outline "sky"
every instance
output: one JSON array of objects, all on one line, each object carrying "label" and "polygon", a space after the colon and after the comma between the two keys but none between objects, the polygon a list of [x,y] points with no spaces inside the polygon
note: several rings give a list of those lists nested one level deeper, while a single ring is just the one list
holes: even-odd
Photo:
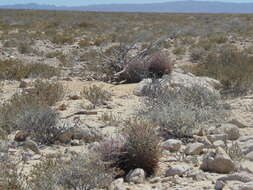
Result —
[{"label": "sky", "polygon": [[[175,0],[119,0],[121,1],[117,0],[39,0],[41,1],[35,0],[0,0],[0,5],[22,4],[31,3],[47,4],[61,6],[63,5],[68,6],[77,6],[93,4],[101,4],[120,3],[155,3],[160,2],[177,1]],[[213,1],[232,2],[252,2],[253,4],[253,0],[206,0],[209,1]]]}]

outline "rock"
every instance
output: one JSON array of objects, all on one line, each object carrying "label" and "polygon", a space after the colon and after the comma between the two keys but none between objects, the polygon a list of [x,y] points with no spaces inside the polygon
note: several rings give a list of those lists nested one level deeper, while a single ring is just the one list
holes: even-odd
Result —
[{"label": "rock", "polygon": [[80,95],[75,93],[72,93],[68,95],[69,99],[72,100],[77,100],[81,99],[81,96]]},{"label": "rock", "polygon": [[203,151],[203,150],[205,146],[204,145],[204,144],[196,142],[197,143],[188,144],[185,150],[185,154],[188,155],[198,155],[204,152]]},{"label": "rock", "polygon": [[27,139],[28,135],[28,133],[24,131],[17,131],[15,135],[14,140],[17,142],[23,142]]},{"label": "rock", "polygon": [[163,142],[161,146],[166,150],[168,150],[172,152],[175,152],[180,150],[182,143],[180,140],[172,139],[168,139],[170,140],[165,140],[167,141]]},{"label": "rock", "polygon": [[123,178],[120,178],[115,180],[110,184],[109,189],[110,190],[126,190],[126,189],[123,185],[124,181]]},{"label": "rock", "polygon": [[226,140],[227,136],[226,134],[216,134],[212,135],[208,135],[207,138],[211,143],[212,143],[219,140],[224,141]]},{"label": "rock", "polygon": [[138,168],[136,169],[135,169],[129,172],[126,177],[126,181],[129,182],[138,183],[136,184],[140,183],[143,183],[145,179],[145,171],[142,169]]},{"label": "rock", "polygon": [[240,171],[245,171],[249,173],[253,174],[253,162],[249,161],[250,160],[245,160],[241,162],[240,165]]},{"label": "rock", "polygon": [[240,128],[245,128],[250,126],[246,124],[242,119],[238,118],[235,118],[231,120],[228,122],[234,125],[235,125]]},{"label": "rock", "polygon": [[224,141],[220,140],[216,141],[212,144],[217,148],[218,147],[220,147],[224,148],[225,146],[225,145]]},{"label": "rock", "polygon": [[134,89],[133,94],[137,96],[145,96],[150,87],[152,83],[152,79],[145,79],[143,80],[137,84],[136,88]]},{"label": "rock", "polygon": [[240,172],[238,173],[230,174],[226,176],[218,178],[217,180],[225,182],[232,181],[237,181],[245,183],[252,182],[253,180],[253,174],[252,174],[245,172]]},{"label": "rock", "polygon": [[167,170],[165,176],[166,174],[166,177],[178,175],[179,176],[183,176],[186,172],[190,170],[192,168],[188,165],[183,163],[182,164],[178,164],[170,166],[171,167]]},{"label": "rock", "polygon": [[207,171],[219,173],[225,173],[223,174],[229,173],[235,171],[236,167],[235,164],[227,154],[222,148],[218,147],[215,152],[211,152],[207,155],[205,156],[203,160],[200,168],[205,171]]},{"label": "rock", "polygon": [[93,128],[84,127],[80,127],[78,128],[74,128],[70,131],[72,134],[72,139],[75,139],[82,140],[87,143],[94,142],[100,139],[101,139],[102,135],[99,131]]},{"label": "rock", "polygon": [[58,135],[60,136],[56,139],[59,140],[60,143],[64,143],[65,144],[70,143],[72,139],[73,133],[69,132],[71,131],[67,131],[65,132],[60,135]]},{"label": "rock", "polygon": [[140,82],[134,90],[134,94],[138,96],[144,96],[147,94],[147,90],[151,87],[155,87],[155,82],[160,83],[165,86],[182,87],[187,87],[200,86],[205,87],[210,90],[213,94],[218,95],[216,89],[218,89],[222,86],[220,82],[214,79],[213,79],[206,77],[199,77],[192,75],[194,74],[187,73],[183,73],[175,71],[172,72],[172,73],[168,75],[164,75],[161,79],[154,81],[151,80],[153,79],[145,79]]},{"label": "rock", "polygon": [[220,129],[223,133],[227,134],[227,140],[237,140],[240,136],[239,128],[235,125],[227,123],[228,124],[222,124],[222,127],[221,125]]},{"label": "rock", "polygon": [[21,80],[19,86],[19,88],[25,88],[29,85],[28,82],[27,82],[23,80]]},{"label": "rock", "polygon": [[81,145],[80,140],[74,139],[75,140],[71,140],[70,144],[73,146],[80,146]]},{"label": "rock", "polygon": [[238,141],[237,140],[239,146],[244,154],[246,155],[251,152],[253,151],[253,136],[243,136],[239,138]]},{"label": "rock", "polygon": [[251,161],[253,161],[253,151],[251,152],[250,152],[244,157],[247,159]]},{"label": "rock", "polygon": [[26,140],[26,141],[19,145],[20,146],[22,146],[26,151],[27,149],[31,150],[37,154],[40,154],[40,151],[38,147],[37,143],[31,140]]},{"label": "rock", "polygon": [[190,73],[183,73],[177,72],[173,72],[169,75],[165,75],[161,78],[164,80],[169,81],[172,86],[182,86],[186,87],[199,86],[205,87],[212,91],[216,89],[218,89],[222,87],[222,84],[218,81],[214,79],[206,77],[198,77]]},{"label": "rock", "polygon": [[250,182],[242,184],[236,184],[233,188],[232,186],[232,190],[253,190],[253,182]]}]

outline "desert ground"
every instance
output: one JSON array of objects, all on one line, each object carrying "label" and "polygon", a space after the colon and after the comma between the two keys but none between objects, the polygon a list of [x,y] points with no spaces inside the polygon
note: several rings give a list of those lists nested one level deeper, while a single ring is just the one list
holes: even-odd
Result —
[{"label": "desert ground", "polygon": [[116,13],[88,12],[13,10],[0,10],[0,186],[0,190],[161,190],[249,190],[253,188],[253,15],[202,14]]}]

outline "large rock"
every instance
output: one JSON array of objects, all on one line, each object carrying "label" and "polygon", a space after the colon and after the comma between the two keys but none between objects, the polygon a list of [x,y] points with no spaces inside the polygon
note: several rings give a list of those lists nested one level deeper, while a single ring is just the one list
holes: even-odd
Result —
[{"label": "large rock", "polygon": [[229,173],[235,171],[236,167],[235,164],[227,154],[222,148],[218,147],[215,152],[211,152],[207,155],[204,158],[200,168],[205,171],[220,173],[225,173],[223,174]]},{"label": "large rock", "polygon": [[161,146],[166,150],[169,150],[171,152],[175,152],[180,150],[182,143],[180,140],[172,139],[170,139],[168,140],[164,142],[163,142]]},{"label": "large rock", "polygon": [[145,171],[142,169],[138,168],[136,169],[135,169],[129,172],[126,177],[126,181],[128,182],[132,182],[137,184],[142,183],[144,182],[145,178]]},{"label": "large rock", "polygon": [[188,165],[183,163],[182,164],[178,164],[170,166],[170,167],[166,172],[166,177],[178,175],[179,176],[183,176],[186,172],[190,170],[192,168]]},{"label": "large rock", "polygon": [[222,124],[219,130],[227,135],[227,140],[237,140],[240,136],[239,128],[235,125],[228,123],[226,124]]},{"label": "large rock", "polygon": [[185,150],[185,154],[188,155],[198,155],[204,152],[203,151],[203,150],[205,146],[204,145],[204,144],[196,142],[197,143],[188,144]]},{"label": "large rock", "polygon": [[[184,74],[186,73],[177,72],[173,71],[170,75],[165,75],[160,79],[154,82],[162,83],[160,84],[165,85],[176,87],[187,87],[200,86],[208,88],[209,90],[214,92],[215,93],[216,93],[216,89],[218,89],[222,86],[220,82],[214,79],[213,79],[206,77],[198,77],[190,73]],[[145,96],[147,92],[147,91],[151,86],[155,86],[155,83],[152,84],[152,80],[150,79],[144,79],[144,80],[140,82],[137,86],[134,91],[134,94],[138,96]]]}]

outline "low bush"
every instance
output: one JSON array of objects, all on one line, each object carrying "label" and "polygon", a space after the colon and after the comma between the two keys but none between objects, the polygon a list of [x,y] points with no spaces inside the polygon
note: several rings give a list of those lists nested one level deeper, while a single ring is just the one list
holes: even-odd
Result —
[{"label": "low bush", "polygon": [[34,94],[39,100],[47,105],[51,106],[55,104],[57,102],[63,99],[65,93],[64,88],[62,84],[58,82],[53,82],[45,81],[38,79],[34,82]]},{"label": "low bush", "polygon": [[58,76],[58,72],[57,69],[51,66],[44,64],[36,63],[38,64],[24,64],[19,62],[21,61],[15,60],[10,59],[8,60],[0,60],[0,79],[15,80],[19,80],[25,78],[34,77],[49,78],[54,76]]},{"label": "low bush", "polygon": [[207,123],[219,121],[225,117],[225,113],[220,103],[220,97],[218,93],[208,89],[204,87],[198,86],[186,87],[182,86],[174,88],[169,88],[163,87],[159,84],[155,84],[158,86],[150,89],[145,99],[143,111],[147,118],[160,126],[161,131],[165,136],[169,135],[173,135],[175,137],[183,138],[187,137],[187,138],[191,137],[198,131],[200,127]]},{"label": "low bush", "polygon": [[[147,47],[143,49],[139,49],[134,46],[137,44],[121,44],[118,46],[111,48],[104,52],[101,52],[99,62],[97,65],[96,71],[99,72],[99,76],[106,76],[102,79],[111,82],[126,83],[131,83],[138,82],[145,78],[150,77],[160,77],[164,74],[169,74],[171,71],[173,66],[171,60],[165,55],[161,52],[157,50],[156,46],[161,42],[159,41],[153,43]],[[133,56],[133,51],[135,53]]]},{"label": "low bush", "polygon": [[53,158],[44,160],[40,163],[34,166],[31,172],[31,177],[29,183],[30,189],[45,190],[45,189],[50,190],[61,189],[90,190],[95,189],[107,188],[113,180],[115,175],[113,169],[108,168],[105,163],[102,162],[96,154],[92,153],[90,154],[86,153],[82,153],[71,157],[69,161],[64,160],[60,158]]},{"label": "low bush", "polygon": [[82,96],[86,99],[90,101],[94,106],[98,105],[102,105],[106,103],[106,101],[107,101],[111,100],[111,96],[113,96],[107,91],[98,86],[94,85],[93,85],[89,87],[85,87],[82,92]]},{"label": "low bush", "polygon": [[109,137],[103,141],[95,148],[96,152],[100,153],[102,160],[111,163],[111,166],[118,168],[122,175],[126,175],[130,171],[133,169],[140,168],[144,169],[149,176],[155,173],[158,167],[158,163],[161,156],[161,150],[159,145],[160,139],[156,132],[156,128],[152,125],[145,122],[129,121],[127,125],[122,133],[115,137]]},{"label": "low bush", "polygon": [[252,71],[253,73],[253,56],[250,56],[242,51],[232,47],[224,47],[217,52],[211,52],[207,55],[206,59],[202,61],[203,62],[196,67],[193,67],[192,72],[197,75],[202,76],[206,76],[214,78],[218,80],[224,85],[223,94],[228,95],[237,96],[245,94],[251,90],[253,78]]},{"label": "low bush", "polygon": [[25,42],[21,42],[20,44],[19,42],[17,48],[19,53],[24,54],[28,54],[32,52],[33,51],[30,45],[31,44],[29,44]]}]

